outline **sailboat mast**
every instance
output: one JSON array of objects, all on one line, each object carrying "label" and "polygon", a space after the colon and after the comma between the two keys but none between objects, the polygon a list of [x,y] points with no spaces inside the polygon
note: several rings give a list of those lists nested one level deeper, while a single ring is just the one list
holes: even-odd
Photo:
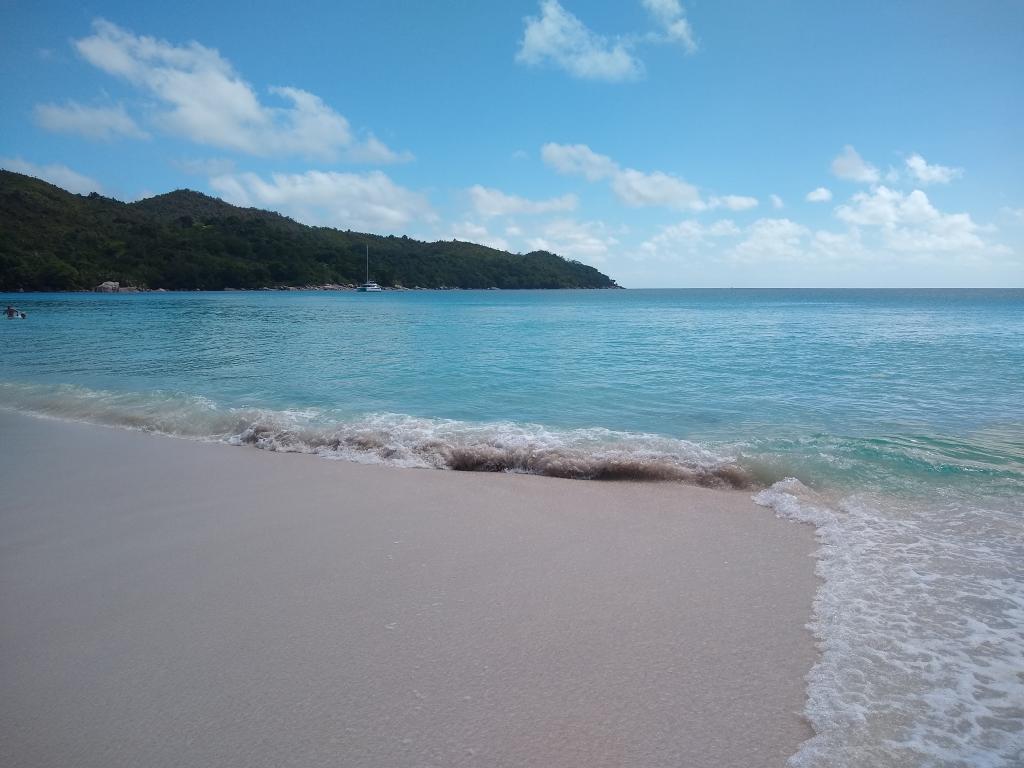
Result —
[{"label": "sailboat mast", "polygon": [[366,248],[366,278],[364,282],[369,283],[368,260],[368,244],[364,244]]}]

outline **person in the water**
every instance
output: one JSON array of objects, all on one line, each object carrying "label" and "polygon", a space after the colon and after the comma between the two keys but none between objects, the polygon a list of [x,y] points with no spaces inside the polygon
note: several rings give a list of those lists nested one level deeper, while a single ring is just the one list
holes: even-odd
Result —
[{"label": "person in the water", "polygon": [[24,318],[25,314],[21,312],[12,306],[8,305],[5,311],[5,314],[8,319],[13,319],[17,317]]}]

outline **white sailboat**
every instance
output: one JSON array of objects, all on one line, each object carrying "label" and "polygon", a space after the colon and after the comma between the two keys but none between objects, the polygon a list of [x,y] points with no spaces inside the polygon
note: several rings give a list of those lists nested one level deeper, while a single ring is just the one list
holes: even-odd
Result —
[{"label": "white sailboat", "polygon": [[368,253],[368,243],[366,246],[366,281],[357,288],[357,292],[379,292],[383,290],[377,283],[369,280]]}]

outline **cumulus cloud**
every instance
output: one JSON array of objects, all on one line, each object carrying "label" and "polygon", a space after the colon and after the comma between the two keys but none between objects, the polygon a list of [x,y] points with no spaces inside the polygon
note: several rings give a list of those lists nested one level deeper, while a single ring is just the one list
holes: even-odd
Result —
[{"label": "cumulus cloud", "polygon": [[915,190],[907,194],[881,186],[870,191],[855,194],[849,204],[839,206],[835,212],[839,219],[851,225],[876,228],[880,230],[884,246],[894,251],[907,252],[973,252],[986,250],[987,246],[980,234],[981,229],[967,213],[945,214],[935,208],[922,190]]},{"label": "cumulus cloud", "polygon": [[540,234],[527,240],[529,248],[533,250],[545,250],[567,258],[583,260],[588,263],[603,262],[612,248],[620,242],[610,232],[607,226],[600,222],[582,222],[571,219],[559,219],[546,223]]},{"label": "cumulus cloud", "polygon": [[817,203],[820,202],[827,202],[831,201],[833,196],[831,191],[829,189],[822,187],[818,187],[805,195],[805,201]]},{"label": "cumulus cloud", "polygon": [[148,138],[148,134],[140,128],[127,113],[122,105],[114,107],[89,107],[70,101],[65,104],[40,104],[35,106],[33,112],[36,122],[46,130],[54,132],[76,134],[92,139],[109,140],[120,137],[140,139]]},{"label": "cumulus cloud", "polygon": [[834,175],[839,178],[862,183],[874,184],[880,180],[880,174],[877,168],[864,160],[851,145],[845,145],[843,151],[831,162],[831,168]]},{"label": "cumulus cloud", "polygon": [[643,64],[630,53],[623,41],[613,42],[589,29],[583,22],[567,10],[556,0],[543,0],[540,5],[540,17],[526,17],[524,34],[516,58],[518,62],[533,66],[549,63],[578,78],[613,82],[635,79],[643,75]]},{"label": "cumulus cloud", "polygon": [[510,247],[509,242],[504,238],[491,234],[485,225],[470,221],[464,221],[454,225],[449,239],[470,242],[485,245],[498,250],[509,251]]},{"label": "cumulus cloud", "polygon": [[845,232],[832,232],[824,230],[819,230],[814,233],[808,244],[809,251],[808,256],[818,261],[824,261],[849,264],[854,262],[875,261],[882,259],[890,259],[889,255],[867,249],[862,241],[860,229],[851,228]]},{"label": "cumulus cloud", "polygon": [[730,219],[723,219],[707,225],[693,218],[663,228],[655,235],[641,244],[640,249],[646,255],[668,261],[681,254],[695,254],[714,247],[714,241],[720,238],[734,237],[740,235],[741,231]]},{"label": "cumulus cloud", "polygon": [[677,177],[658,171],[647,173],[627,168],[618,172],[613,179],[612,184],[613,191],[622,202],[632,207],[644,207],[653,206],[680,209],[702,210],[708,206],[701,200],[698,188]]},{"label": "cumulus cloud", "polygon": [[26,161],[19,157],[0,157],[0,166],[8,170],[42,179],[66,190],[78,194],[86,194],[92,192],[102,192],[102,187],[96,180],[76,172],[64,164],[54,164],[40,165]]},{"label": "cumulus cloud", "polygon": [[312,93],[290,86],[272,86],[268,92],[281,103],[275,106],[264,104],[253,89],[216,50],[194,42],[179,46],[149,36],[139,36],[103,19],[93,22],[93,34],[74,42],[77,50],[85,60],[108,74],[125,80],[152,97],[163,107],[152,116],[155,126],[198,143],[260,156],[297,155],[331,161],[341,158],[357,161],[388,162],[410,159],[408,153],[395,153],[373,137],[359,142],[346,119]]},{"label": "cumulus cloud", "polygon": [[771,194],[770,198],[773,208],[777,209],[781,209],[785,207],[784,202],[780,196],[776,194]]},{"label": "cumulus cloud", "polygon": [[543,162],[557,171],[565,175],[581,175],[589,181],[596,181],[615,176],[619,171],[619,165],[609,157],[594,152],[586,145],[581,144],[573,145],[564,145],[553,143],[548,143],[543,146],[541,151]]},{"label": "cumulus cloud", "polygon": [[569,194],[547,200],[535,201],[505,193],[496,189],[476,185],[468,190],[476,213],[486,218],[522,214],[537,214],[572,211],[578,207],[578,200],[575,195]]},{"label": "cumulus cloud", "polygon": [[631,207],[663,207],[681,210],[704,210],[710,208],[723,207],[733,210],[742,210],[754,207],[759,203],[756,198],[733,195],[713,197],[707,202],[703,200],[697,187],[676,176],[659,171],[645,172],[630,168],[623,168],[610,157],[595,152],[584,144],[570,145],[547,143],[542,148],[541,155],[545,164],[562,174],[580,176],[592,182],[609,180],[613,191],[620,201]]},{"label": "cumulus cloud", "polygon": [[959,168],[948,167],[936,164],[932,165],[928,164],[920,154],[915,153],[905,160],[908,172],[918,181],[923,184],[946,184],[963,175],[963,170]]},{"label": "cumulus cloud", "polygon": [[349,229],[398,233],[414,221],[435,221],[437,217],[425,196],[396,184],[385,174],[379,171],[362,174],[314,171],[297,174],[273,173],[268,181],[254,173],[228,174],[211,179],[210,184],[224,199],[236,205],[266,208],[286,214],[303,223]]},{"label": "cumulus cloud", "polygon": [[644,6],[664,31],[665,40],[681,45],[687,53],[694,53],[697,49],[697,45],[691,25],[685,17],[685,12],[678,0],[643,0]]},{"label": "cumulus cloud", "polygon": [[803,239],[811,233],[808,228],[789,219],[762,218],[754,222],[746,231],[744,240],[731,249],[729,255],[735,260],[743,263],[766,262],[786,262],[803,260],[805,256]]},{"label": "cumulus cloud", "polygon": [[[829,264],[831,269],[846,270],[873,264],[923,264],[972,266],[1018,264],[1020,257],[1013,249],[988,239],[995,228],[979,225],[966,213],[946,213],[937,209],[921,189],[906,193],[876,184],[870,190],[856,193],[845,203],[835,208],[836,229],[814,229],[790,218],[763,217],[744,227],[726,218],[707,225],[696,219],[688,219],[661,229],[636,249],[637,258],[671,262],[685,256],[690,260],[731,262],[741,266]],[[1024,216],[1024,212],[1004,208],[1006,217]]]},{"label": "cumulus cloud", "polygon": [[747,196],[729,195],[723,196],[712,196],[708,202],[708,208],[712,209],[722,207],[735,211],[739,211],[751,209],[759,205],[757,198]]}]

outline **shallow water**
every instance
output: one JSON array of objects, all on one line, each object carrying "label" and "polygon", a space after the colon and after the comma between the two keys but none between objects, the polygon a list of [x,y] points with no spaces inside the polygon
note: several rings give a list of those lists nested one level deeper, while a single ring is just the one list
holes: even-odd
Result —
[{"label": "shallow water", "polygon": [[460,469],[520,471],[584,478],[667,479],[749,489],[784,516],[816,523],[822,543],[818,570],[825,577],[813,623],[824,653],[810,680],[808,714],[817,734],[793,759],[797,765],[1018,765],[1024,763],[1024,343],[1024,291],[722,291],[251,293],[0,296],[29,314],[27,321],[0,321],[0,405],[50,415],[353,460]]}]

